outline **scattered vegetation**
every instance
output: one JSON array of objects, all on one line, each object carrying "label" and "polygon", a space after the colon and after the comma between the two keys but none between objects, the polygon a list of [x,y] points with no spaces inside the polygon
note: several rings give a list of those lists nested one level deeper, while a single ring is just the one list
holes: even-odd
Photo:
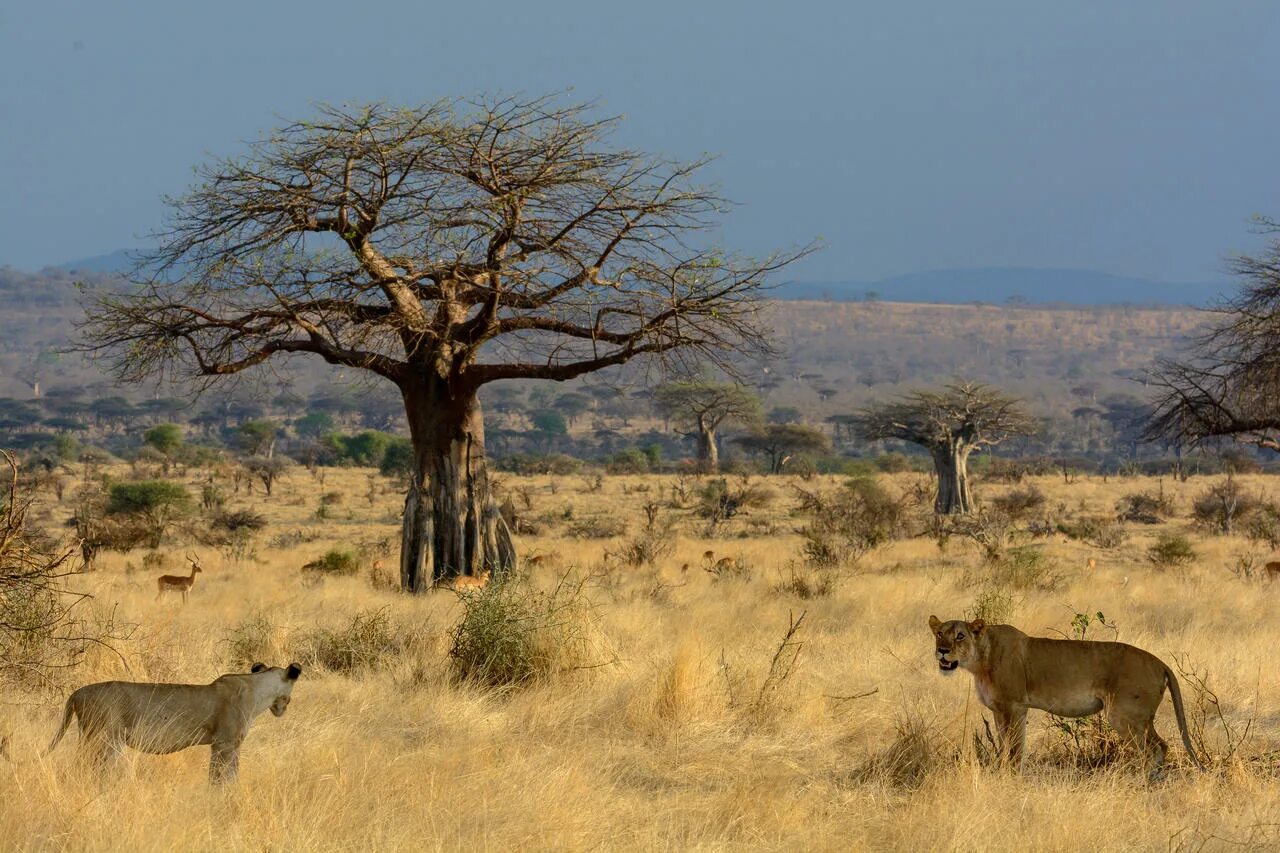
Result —
[{"label": "scattered vegetation", "polygon": [[810,516],[810,523],[801,531],[804,538],[803,551],[807,561],[814,565],[828,567],[855,562],[872,549],[904,534],[906,529],[906,513],[904,502],[892,496],[874,480],[858,478],[847,481],[843,488],[826,494],[800,490],[800,511]]},{"label": "scattered vegetation", "polygon": [[355,551],[335,548],[330,550],[315,560],[309,562],[303,566],[304,571],[313,571],[326,574],[348,576],[358,574],[360,567],[359,558]]},{"label": "scattered vegetation", "polygon": [[549,679],[571,672],[590,669],[609,663],[613,658],[599,630],[593,606],[585,595],[583,582],[566,575],[550,590],[539,589],[517,581],[490,584],[479,590],[460,593],[464,614],[451,631],[449,654],[456,675],[462,680],[494,687],[515,687]]},{"label": "scattered vegetation", "polygon": [[298,644],[305,660],[329,671],[350,674],[373,669],[386,665],[389,660],[404,650],[406,641],[404,629],[393,624],[388,609],[384,608],[359,612],[352,616],[349,623],[339,628],[320,628],[303,635]]},{"label": "scattered vegetation", "polygon": [[1190,541],[1186,536],[1180,533],[1166,531],[1159,534],[1155,542],[1147,551],[1148,560],[1157,567],[1164,568],[1170,568],[1184,566],[1190,564],[1197,558],[1197,554]]}]

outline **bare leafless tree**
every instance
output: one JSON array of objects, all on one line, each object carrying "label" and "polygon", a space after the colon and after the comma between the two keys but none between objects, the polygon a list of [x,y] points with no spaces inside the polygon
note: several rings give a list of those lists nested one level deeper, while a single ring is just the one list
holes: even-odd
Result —
[{"label": "bare leafless tree", "polygon": [[478,389],[486,383],[519,378],[566,380],[645,356],[731,368],[735,352],[768,344],[757,301],[768,276],[809,249],[759,260],[741,259],[706,245],[701,232],[718,222],[725,202],[693,181],[704,161],[680,165],[610,145],[616,118],[594,118],[590,106],[562,106],[553,98],[439,102],[422,108],[322,107],[314,120],[286,125],[253,146],[245,157],[205,165],[188,194],[170,201],[173,216],[155,251],[139,268],[134,290],[95,298],[81,330],[87,349],[109,355],[124,380],[172,376],[201,382],[240,373],[275,358],[307,353],[396,383],[404,400],[417,466],[406,501],[400,574],[404,589],[424,590],[432,579],[514,566],[514,546],[489,491]]},{"label": "bare leafless tree", "polygon": [[852,424],[859,437],[870,440],[896,439],[924,447],[931,453],[939,479],[934,511],[939,514],[969,514],[974,507],[967,471],[967,462],[972,452],[997,444],[1009,437],[1035,434],[1037,422],[1025,412],[1020,401],[980,383],[968,382],[945,386],[937,391],[913,391],[894,401],[870,406],[860,412]]},{"label": "bare leafless tree", "polygon": [[68,588],[66,581],[84,565],[77,557],[79,546],[44,542],[29,529],[26,519],[31,500],[19,491],[19,463],[12,453],[0,450],[0,461],[9,473],[7,488],[0,495],[0,678],[44,682],[57,671],[76,665],[90,645],[97,644],[111,649],[110,642],[124,636],[111,622],[91,624],[80,616],[80,608],[91,596]]},{"label": "bare leafless tree", "polygon": [[[1157,391],[1154,410],[1143,436],[1148,440],[1163,441],[1184,447],[1195,447],[1212,438],[1225,437],[1280,451],[1280,238],[1272,238],[1261,256],[1241,256],[1232,262],[1232,272],[1242,280],[1238,294],[1213,306],[1214,318],[1181,358],[1161,359],[1152,373],[1150,383]],[[1280,233],[1280,223],[1262,219],[1264,233]]]}]

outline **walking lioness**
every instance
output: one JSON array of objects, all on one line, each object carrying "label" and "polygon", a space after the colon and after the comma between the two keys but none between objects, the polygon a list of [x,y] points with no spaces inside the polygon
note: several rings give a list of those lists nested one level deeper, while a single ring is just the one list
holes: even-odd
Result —
[{"label": "walking lioness", "polygon": [[1197,768],[1204,769],[1190,742],[1179,685],[1172,671],[1151,653],[1124,643],[1034,638],[1009,625],[986,625],[983,620],[942,622],[932,615],[928,623],[935,637],[937,662],[944,675],[962,667],[973,675],[979,701],[994,713],[1001,741],[1001,757],[1021,770],[1028,708],[1035,708],[1063,717],[1085,717],[1104,710],[1108,722],[1124,741],[1141,746],[1149,759],[1154,758],[1150,777],[1159,778],[1168,747],[1153,727],[1155,715],[1167,684],[1184,745]]},{"label": "walking lioness", "polygon": [[217,783],[237,778],[239,750],[253,720],[269,708],[276,717],[283,715],[290,702],[291,692],[302,670],[295,662],[284,668],[254,663],[249,674],[227,674],[206,685],[140,683],[115,681],[91,684],[75,690],[66,702],[63,720],[46,753],[58,745],[74,715],[78,721],[82,744],[99,765],[126,746],[152,754],[167,754],[197,745],[211,745],[210,780]]}]

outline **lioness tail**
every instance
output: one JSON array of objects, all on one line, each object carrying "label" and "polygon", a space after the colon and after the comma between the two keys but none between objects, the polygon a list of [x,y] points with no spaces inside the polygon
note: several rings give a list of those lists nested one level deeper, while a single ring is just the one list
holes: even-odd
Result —
[{"label": "lioness tail", "polygon": [[65,707],[64,716],[60,726],[48,748],[44,752],[45,757],[50,754],[60,741],[68,727],[75,713],[74,703],[74,693],[67,701]]},{"label": "lioness tail", "polygon": [[1164,666],[1166,681],[1168,686],[1174,707],[1177,722],[1185,748],[1195,765],[1202,771],[1207,770],[1198,757],[1192,745],[1185,716],[1183,702],[1177,678],[1168,666]]}]

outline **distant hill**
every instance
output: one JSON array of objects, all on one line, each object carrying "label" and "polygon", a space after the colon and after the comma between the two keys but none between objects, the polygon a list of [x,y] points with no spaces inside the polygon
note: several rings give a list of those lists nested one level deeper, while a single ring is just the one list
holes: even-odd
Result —
[{"label": "distant hill", "polygon": [[[1097,305],[1171,305],[1206,306],[1234,289],[1229,280],[1213,282],[1166,282],[1114,275],[1093,270],[1025,267],[999,268],[960,268],[925,271],[876,280],[797,281],[780,284],[771,295],[782,300],[806,300],[863,301],[871,294],[880,301],[945,304],[1002,303]],[[120,250],[106,254],[60,264],[55,269],[85,273],[121,273],[133,270],[136,250]]]},{"label": "distant hill", "polygon": [[122,249],[110,253],[59,264],[55,268],[71,272],[94,273],[122,273],[131,271],[134,267],[134,262],[135,253],[139,250],[127,249]]},{"label": "distant hill", "polygon": [[1230,281],[1173,283],[1119,276],[1091,270],[1044,268],[963,268],[920,272],[872,281],[800,281],[783,284],[772,295],[779,299],[855,301],[871,298],[885,301],[953,304],[1023,302],[1033,304],[1111,305],[1122,304],[1206,305],[1234,289]]}]

